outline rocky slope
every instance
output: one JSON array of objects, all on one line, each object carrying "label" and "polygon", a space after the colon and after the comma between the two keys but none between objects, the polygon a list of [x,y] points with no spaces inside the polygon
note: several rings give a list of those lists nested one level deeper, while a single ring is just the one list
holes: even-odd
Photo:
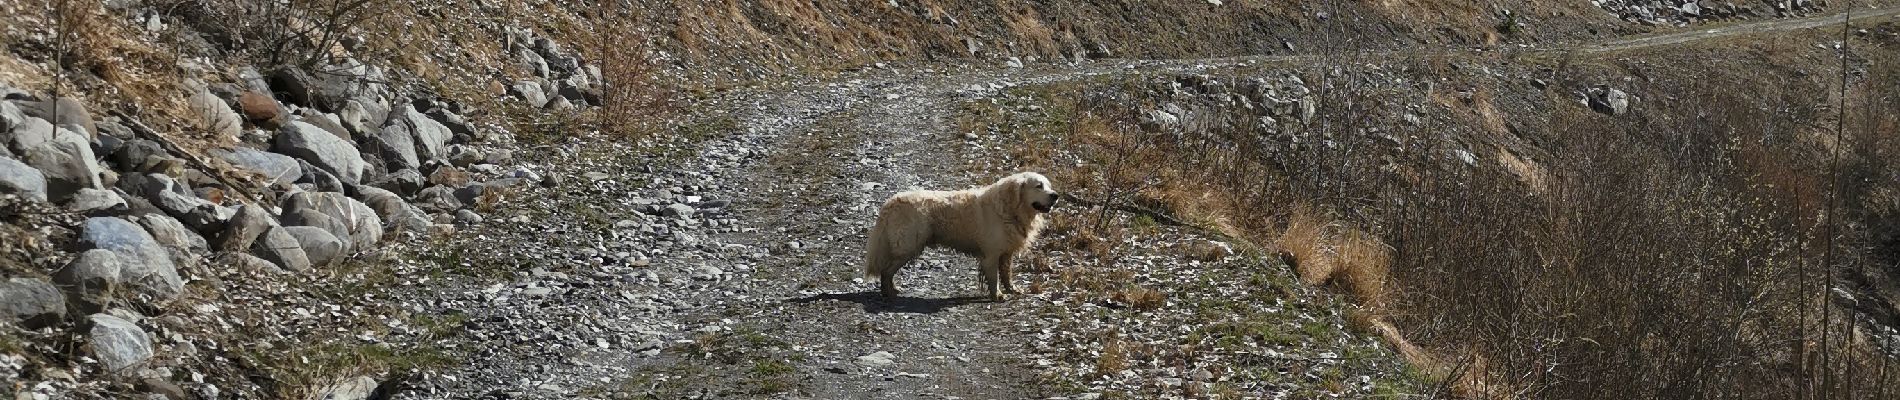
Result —
[{"label": "rocky slope", "polygon": [[[1252,62],[1323,63],[1313,52],[1579,39],[1644,30],[1579,1],[1481,7],[1432,1],[1329,5],[1241,1],[1109,5],[1062,2],[1023,5],[972,1],[770,2],[721,6],[693,2],[641,1],[603,10],[560,2],[451,5],[426,2],[378,2],[369,8],[239,1],[115,1],[0,4],[6,52],[0,58],[0,363],[7,388],[21,398],[163,398],[944,397],[1366,396],[1431,390],[1370,332],[1354,328],[1346,298],[1298,284],[1284,262],[1231,238],[1156,221],[1140,211],[1081,207],[1056,214],[1057,224],[1085,221],[1131,232],[1112,242],[1054,229],[1031,265],[1032,295],[1006,304],[970,301],[967,259],[933,252],[905,275],[912,299],[869,298],[852,282],[861,235],[877,200],[908,187],[963,187],[1019,166],[1009,134],[959,131],[957,111],[978,103],[1038,116],[1013,88],[1149,73],[1192,74]],[[1243,84],[1262,124],[1302,124],[1321,116],[1303,81],[1278,79]],[[1152,130],[1191,123],[1199,110],[1145,109]],[[1614,113],[1629,105],[1608,88],[1584,95]],[[1084,61],[1099,58],[1254,56],[1196,61]],[[1677,15],[1617,2],[1599,3],[1617,14]],[[1390,43],[1344,39],[1340,31],[1393,38]],[[1210,80],[1175,82],[1200,91]]]}]

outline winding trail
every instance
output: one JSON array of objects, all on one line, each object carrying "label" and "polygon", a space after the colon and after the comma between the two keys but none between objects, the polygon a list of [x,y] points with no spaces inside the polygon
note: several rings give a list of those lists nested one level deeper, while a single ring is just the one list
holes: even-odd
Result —
[{"label": "winding trail", "polygon": [[[899,276],[906,297],[886,301],[857,279],[863,236],[879,202],[894,192],[917,187],[956,188],[988,179],[959,173],[965,158],[987,150],[966,148],[952,116],[961,102],[990,97],[1007,88],[1114,74],[1188,72],[1259,62],[1324,62],[1325,54],[1179,60],[1106,61],[1012,69],[945,68],[909,70],[869,69],[831,81],[718,94],[697,105],[708,118],[730,120],[692,156],[674,160],[640,157],[635,149],[592,138],[531,152],[521,158],[541,161],[550,174],[578,177],[587,172],[607,173],[601,180],[578,180],[522,203],[528,222],[494,224],[463,245],[497,252],[496,258],[532,271],[501,284],[449,279],[418,294],[435,308],[468,314],[470,331],[459,335],[467,362],[452,370],[419,378],[400,398],[482,398],[623,397],[652,392],[656,397],[925,398],[1016,399],[1064,395],[1038,384],[1035,368],[1019,356],[1031,336],[1018,333],[1041,328],[1031,314],[1036,298],[998,303],[977,300],[972,260],[940,251],[929,252]],[[1844,19],[1839,15],[1753,22],[1530,51],[1597,53],[1659,47],[1727,37],[1827,27]],[[731,206],[689,221],[634,212],[654,200],[690,192],[692,196],[731,200]],[[1856,22],[1900,15],[1900,8],[1855,9]]]}]

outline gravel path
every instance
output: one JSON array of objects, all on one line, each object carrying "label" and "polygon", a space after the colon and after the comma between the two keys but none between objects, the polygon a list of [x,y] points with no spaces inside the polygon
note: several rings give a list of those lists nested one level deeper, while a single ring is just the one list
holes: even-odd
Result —
[{"label": "gravel path", "polygon": [[[644,147],[587,135],[562,144],[526,149],[519,157],[544,174],[564,178],[561,186],[518,191],[482,226],[413,258],[476,273],[435,276],[401,297],[415,310],[464,316],[461,329],[446,342],[463,360],[457,367],[411,376],[397,398],[642,398],[740,397],[799,398],[1040,398],[1054,395],[1027,354],[1055,321],[1038,319],[1037,312],[1052,302],[1037,295],[997,304],[978,299],[973,259],[933,250],[899,275],[905,297],[890,301],[875,296],[873,284],[857,281],[863,237],[879,201],[895,192],[912,188],[962,188],[995,178],[964,174],[964,158],[971,155],[951,114],[961,102],[999,96],[1004,88],[1109,74],[1188,72],[1252,62],[1300,62],[1311,55],[1207,60],[1110,62],[1011,69],[869,69],[831,80],[716,94],[697,102],[694,129],[711,135]],[[1575,49],[1628,49],[1767,30],[1805,29],[1839,16],[1768,22],[1614,42]],[[671,147],[673,157],[650,155]]]}]

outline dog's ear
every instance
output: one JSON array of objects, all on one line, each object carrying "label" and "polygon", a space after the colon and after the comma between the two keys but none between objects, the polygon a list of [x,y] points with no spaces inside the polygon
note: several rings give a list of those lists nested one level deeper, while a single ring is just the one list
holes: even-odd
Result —
[{"label": "dog's ear", "polygon": [[1019,207],[1026,207],[1022,196],[1023,188],[1028,182],[1019,176],[1014,175],[1004,178],[995,189],[999,192],[996,194],[998,199],[1012,206]]}]

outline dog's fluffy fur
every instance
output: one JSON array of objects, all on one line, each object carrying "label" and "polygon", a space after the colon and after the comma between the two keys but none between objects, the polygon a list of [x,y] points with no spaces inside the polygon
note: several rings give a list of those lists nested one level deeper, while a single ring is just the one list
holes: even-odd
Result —
[{"label": "dog's fluffy fur", "polygon": [[957,191],[916,190],[898,193],[886,201],[869,236],[865,266],[866,279],[878,278],[883,296],[894,296],[898,293],[894,283],[895,274],[929,247],[949,248],[979,258],[981,282],[991,298],[1001,300],[1005,292],[1015,293],[1011,280],[1011,261],[1035,239],[1044,222],[1043,214],[1049,211],[1060,197],[1046,177],[1032,172],[1022,172],[1004,178],[987,186]]}]

